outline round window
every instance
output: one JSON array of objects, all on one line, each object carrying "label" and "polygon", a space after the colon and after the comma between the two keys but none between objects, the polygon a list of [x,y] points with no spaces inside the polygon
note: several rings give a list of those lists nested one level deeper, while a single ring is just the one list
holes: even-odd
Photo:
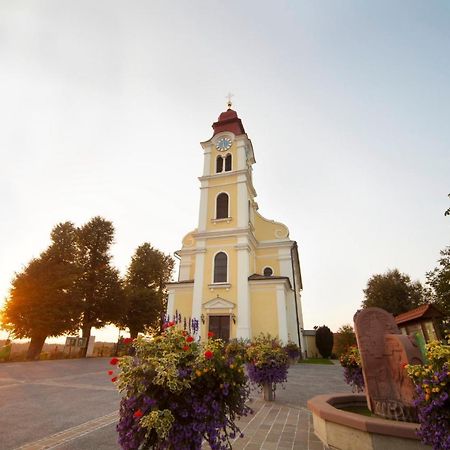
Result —
[{"label": "round window", "polygon": [[272,276],[273,274],[273,270],[269,267],[265,267],[263,272],[264,276],[269,277],[267,276]]}]

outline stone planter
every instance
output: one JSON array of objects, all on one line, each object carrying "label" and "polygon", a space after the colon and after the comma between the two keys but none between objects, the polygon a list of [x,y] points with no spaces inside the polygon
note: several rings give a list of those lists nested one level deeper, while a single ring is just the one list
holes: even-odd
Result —
[{"label": "stone planter", "polygon": [[274,395],[273,383],[264,383],[263,388],[263,397],[265,401],[274,401],[275,396]]}]

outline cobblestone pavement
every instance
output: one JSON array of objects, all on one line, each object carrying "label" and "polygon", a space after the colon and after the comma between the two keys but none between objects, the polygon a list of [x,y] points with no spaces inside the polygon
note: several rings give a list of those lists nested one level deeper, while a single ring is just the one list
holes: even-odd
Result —
[{"label": "cobblestone pavement", "polygon": [[[107,376],[108,359],[87,359],[81,360],[71,360],[0,364],[0,450],[36,450],[47,449],[70,450],[103,450],[118,449],[115,427],[119,402],[119,395]],[[307,400],[315,395],[332,392],[351,392],[343,381],[342,370],[339,365],[323,365],[299,364],[291,367],[285,389],[277,389],[275,402],[263,402],[261,393],[253,391],[250,405],[255,413],[242,419],[239,424],[244,434],[244,438],[235,438],[232,449],[261,450],[285,449],[322,450],[323,446],[313,433],[311,416],[306,407]]]},{"label": "cobblestone pavement", "polygon": [[311,414],[306,407],[307,400],[317,395],[330,392],[352,392],[343,381],[342,368],[338,365],[324,365],[298,364],[289,369],[288,382],[284,389],[277,389],[275,402],[263,402],[261,393],[255,392],[251,393],[253,400],[250,404],[255,413],[242,419],[239,424],[245,437],[234,440],[233,449],[240,450],[285,450],[289,449],[304,450],[322,450],[327,449],[314,434]]}]

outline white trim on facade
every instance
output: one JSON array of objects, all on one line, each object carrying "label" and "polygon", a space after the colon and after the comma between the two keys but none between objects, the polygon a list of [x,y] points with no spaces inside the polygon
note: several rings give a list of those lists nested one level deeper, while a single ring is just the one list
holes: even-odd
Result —
[{"label": "white trim on facade", "polygon": [[248,339],[252,338],[251,331],[251,321],[250,298],[248,278],[249,274],[249,255],[250,251],[247,237],[238,237],[237,254],[237,265],[236,269],[237,273],[237,300],[238,304],[237,325],[237,338]]},{"label": "white trim on facade", "polygon": [[[206,250],[204,241],[198,241],[197,244],[198,252],[196,255],[195,269],[194,282],[193,294],[192,307],[192,317],[200,320],[202,307],[202,298],[204,279],[204,272],[205,256]],[[198,331],[201,333],[201,330]]]},{"label": "white trim on facade", "polygon": [[276,290],[277,302],[278,326],[278,337],[282,342],[287,343],[288,341],[287,318],[286,311],[286,294],[284,286],[277,286]]}]

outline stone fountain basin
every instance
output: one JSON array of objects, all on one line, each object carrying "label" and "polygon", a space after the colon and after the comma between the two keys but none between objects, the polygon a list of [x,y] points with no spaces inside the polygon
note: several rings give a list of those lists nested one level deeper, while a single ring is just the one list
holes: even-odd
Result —
[{"label": "stone fountain basin", "polygon": [[327,394],[314,397],[307,402],[308,409],[312,412],[315,433],[330,450],[423,450],[432,448],[421,443],[416,434],[419,424],[387,420],[382,418],[366,416],[351,412],[344,411],[338,408],[367,406],[366,396],[362,394]]}]

